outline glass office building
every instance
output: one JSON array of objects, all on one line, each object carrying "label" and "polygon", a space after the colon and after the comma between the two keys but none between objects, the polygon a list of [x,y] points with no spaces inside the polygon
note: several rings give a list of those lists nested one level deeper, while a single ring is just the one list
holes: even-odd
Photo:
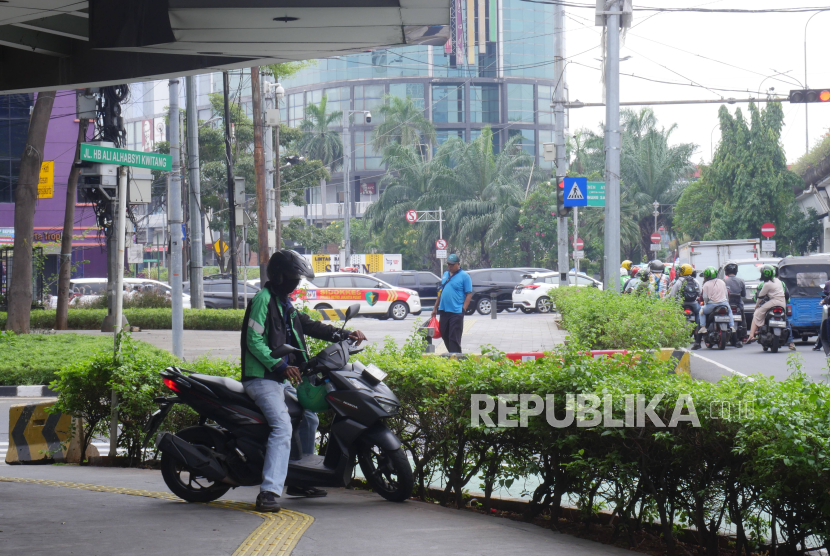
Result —
[{"label": "glass office building", "polygon": [[[474,140],[487,125],[493,129],[496,149],[511,137],[519,136],[522,147],[536,157],[536,166],[551,168],[553,164],[542,159],[542,143],[553,142],[553,116],[550,104],[555,81],[553,61],[553,9],[551,5],[514,0],[454,0],[451,39],[445,46],[417,46],[381,50],[320,60],[290,79],[280,80],[287,92],[280,108],[282,121],[297,127],[305,116],[305,106],[318,103],[326,94],[328,111],[347,110],[373,110],[372,123],[366,123],[361,113],[355,115],[350,126],[352,199],[357,202],[353,214],[361,215],[369,203],[377,199],[380,179],[385,172],[380,155],[371,146],[372,130],[381,121],[376,110],[385,95],[412,98],[436,127],[438,144],[456,136],[466,141]],[[342,215],[343,184],[342,173],[336,172],[325,188],[315,188],[308,192],[309,208],[288,207],[288,211],[315,221],[333,220]]]}]

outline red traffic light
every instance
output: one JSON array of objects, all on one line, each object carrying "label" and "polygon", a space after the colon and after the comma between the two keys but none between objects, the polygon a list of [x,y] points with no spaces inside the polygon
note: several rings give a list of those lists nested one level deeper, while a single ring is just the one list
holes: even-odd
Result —
[{"label": "red traffic light", "polygon": [[805,103],[826,102],[830,102],[830,89],[814,89],[808,90],[791,90],[789,96],[789,103]]}]

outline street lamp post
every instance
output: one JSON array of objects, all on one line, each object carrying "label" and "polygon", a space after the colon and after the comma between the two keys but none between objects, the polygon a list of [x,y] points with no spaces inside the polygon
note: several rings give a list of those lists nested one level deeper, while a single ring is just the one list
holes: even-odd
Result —
[{"label": "street lamp post", "polygon": [[[275,230],[275,242],[274,251],[281,250],[281,177],[280,156],[280,124],[279,120],[275,130],[274,150],[276,159],[275,168],[275,194],[274,206]],[[285,90],[280,83],[275,83],[272,89],[274,93],[275,105],[279,115],[280,101],[285,97]]]},{"label": "street lamp post", "polygon": [[351,198],[350,169],[351,162],[350,151],[350,147],[351,139],[349,125],[349,115],[357,113],[361,113],[365,115],[365,120],[367,123],[371,121],[371,113],[367,110],[343,110],[343,169],[344,191],[344,245],[345,257],[341,262],[341,266],[348,266],[351,254],[350,229]]},{"label": "street lamp post", "polygon": [[659,210],[660,204],[656,199],[653,203],[654,211],[653,210],[654,222],[654,233],[657,233],[657,221],[659,214]]}]

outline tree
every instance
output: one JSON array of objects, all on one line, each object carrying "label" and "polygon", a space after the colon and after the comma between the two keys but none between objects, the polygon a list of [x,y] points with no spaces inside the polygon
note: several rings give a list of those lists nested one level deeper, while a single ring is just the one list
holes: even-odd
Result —
[{"label": "tree", "polygon": [[15,206],[14,221],[15,237],[13,250],[14,262],[7,297],[8,311],[6,329],[18,333],[28,333],[30,329],[30,314],[33,296],[32,285],[33,228],[39,178],[42,163],[45,141],[55,96],[55,91],[39,92],[30,120],[27,138],[21,159],[17,186],[15,190]]},{"label": "tree", "polygon": [[343,144],[341,134],[330,127],[337,125],[342,117],[342,111],[327,112],[327,98],[325,94],[318,105],[309,105],[305,107],[306,116],[299,127],[303,134],[299,139],[296,146],[299,151],[304,153],[306,157],[319,160],[327,167],[334,171],[338,170],[343,164]]},{"label": "tree", "polygon": [[373,144],[377,152],[381,152],[393,143],[404,145],[416,145],[423,154],[429,153],[431,146],[436,140],[435,126],[425,117],[423,109],[417,106],[409,95],[404,99],[388,95],[384,98],[385,102],[376,111],[383,121],[374,129]]},{"label": "tree", "polygon": [[[811,245],[817,242],[821,229],[815,216],[801,212],[795,201],[794,191],[804,188],[801,179],[787,168],[785,155],[780,141],[784,115],[780,102],[769,102],[765,108],[760,108],[751,102],[749,106],[749,122],[745,119],[740,108],[732,115],[724,105],[719,109],[719,118],[722,138],[711,165],[704,168],[699,186],[679,202],[678,210],[683,209],[684,230],[698,232],[707,230],[702,239],[710,240],[760,237],[760,227],[767,222],[777,223],[784,239],[780,242],[779,253],[802,253],[808,251]],[[710,195],[703,207],[696,204],[695,196],[702,200],[705,191]],[[688,222],[697,217],[701,222],[696,230]],[[696,211],[693,216],[688,213],[692,208]]]}]

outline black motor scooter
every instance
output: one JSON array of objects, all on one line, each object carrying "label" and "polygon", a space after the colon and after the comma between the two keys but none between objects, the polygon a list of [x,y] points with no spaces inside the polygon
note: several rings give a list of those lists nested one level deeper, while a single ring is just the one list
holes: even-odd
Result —
[{"label": "black motor scooter", "polygon": [[724,350],[733,333],[729,328],[729,308],[725,306],[718,306],[709,314],[705,324],[705,328],[701,328],[700,332],[707,347],[711,349],[717,346],[718,350]]},{"label": "black motor scooter", "polygon": [[[769,350],[773,353],[777,353],[781,345],[787,345],[790,341],[790,333],[787,324],[786,310],[782,307],[772,307],[767,312],[764,325],[758,329],[757,338],[762,347],[765,352]],[[759,300],[759,307],[762,301]]]},{"label": "black motor scooter", "polygon": [[[324,384],[328,391],[326,398],[334,412],[325,455],[303,455],[298,431],[304,410],[294,396],[285,394],[293,431],[286,486],[309,487],[323,486],[344,487],[350,482],[356,459],[369,485],[386,500],[403,501],[411,495],[414,482],[410,465],[400,441],[385,425],[384,419],[398,413],[400,404],[393,392],[383,383],[386,373],[372,364],[365,366],[359,362],[349,363],[350,354],[358,352],[341,327],[340,339],[300,366],[301,372],[316,384]],[[261,485],[265,451],[270,428],[256,404],[247,396],[241,383],[232,379],[198,374],[170,366],[160,373],[166,386],[175,392],[177,396],[156,398],[160,406],[146,426],[145,446],[175,404],[187,404],[200,415],[199,425],[186,428],[176,433],[160,432],[155,444],[161,453],[161,470],[164,481],[173,493],[189,502],[208,502],[221,498],[231,487]],[[289,345],[274,351],[275,358],[298,350]],[[346,321],[360,311],[356,303],[346,310]]]},{"label": "black motor scooter", "polygon": [[736,330],[731,337],[730,343],[733,347],[742,348],[745,339],[748,335],[741,303],[741,295],[729,293],[729,301],[733,314]]}]

